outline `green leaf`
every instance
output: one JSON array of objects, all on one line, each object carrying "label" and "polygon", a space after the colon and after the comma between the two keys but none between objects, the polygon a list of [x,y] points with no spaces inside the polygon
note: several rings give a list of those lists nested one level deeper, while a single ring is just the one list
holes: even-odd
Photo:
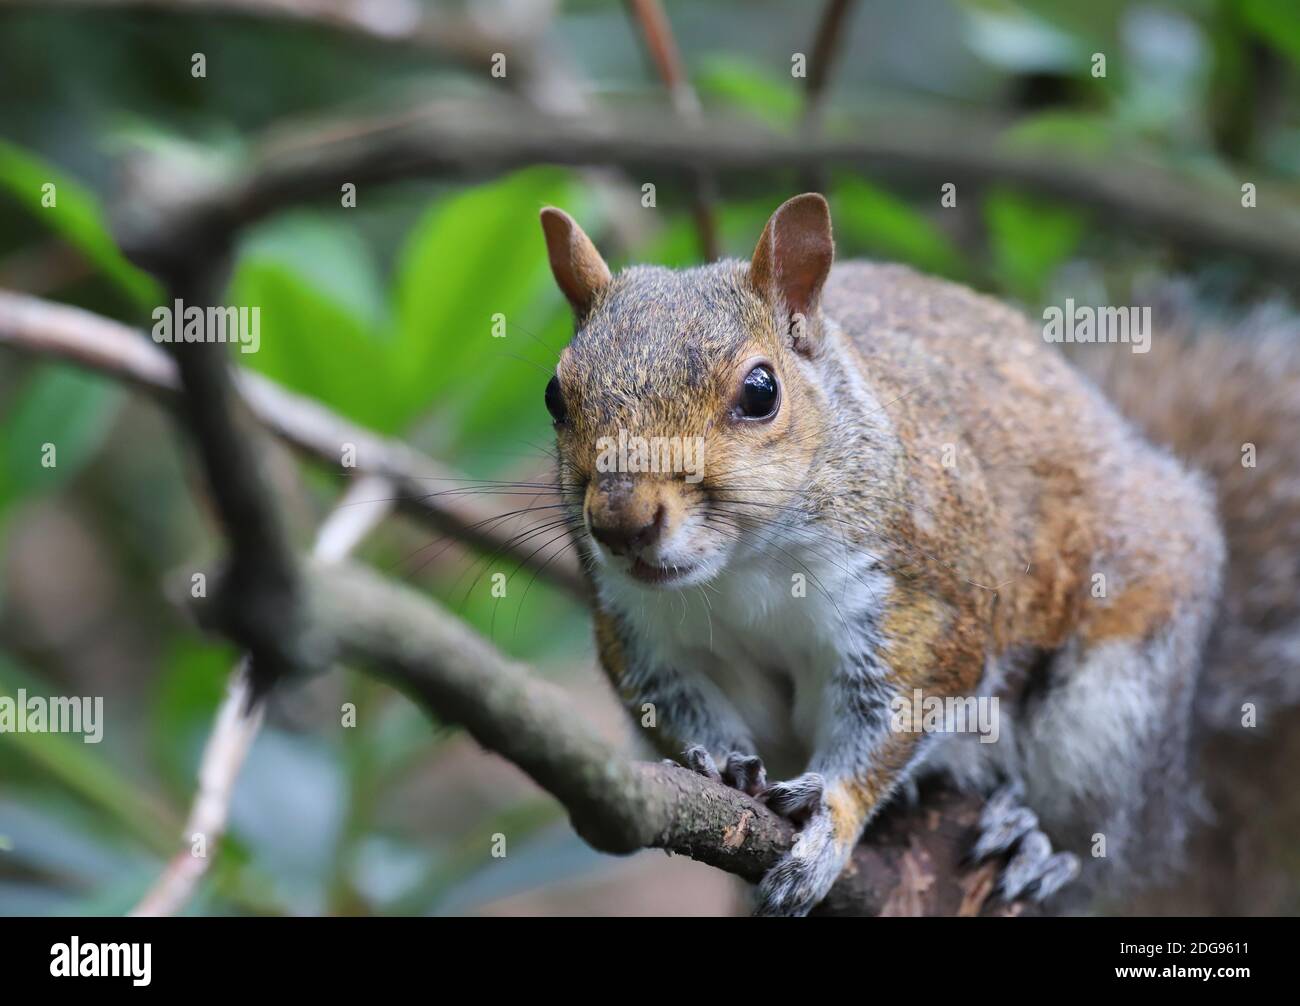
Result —
[{"label": "green leaf", "polygon": [[966,264],[960,252],[942,231],[906,202],[886,191],[849,175],[836,176],[833,189],[834,220],[838,238],[852,249],[913,265],[925,271],[952,277],[961,277],[967,273]]},{"label": "green leaf", "polygon": [[748,111],[775,127],[789,127],[795,123],[803,107],[803,98],[790,81],[768,75],[752,63],[729,56],[718,55],[704,58],[701,69],[694,75],[697,92],[705,99],[712,98],[730,106]]},{"label": "green leaf", "polygon": [[455,396],[481,373],[485,360],[502,349],[492,337],[493,316],[501,314],[508,320],[529,317],[529,307],[550,282],[537,211],[547,204],[563,205],[577,216],[585,216],[567,172],[546,168],[534,169],[437,201],[414,228],[400,256],[395,288],[398,363],[389,391],[410,415],[415,405],[436,403]]},{"label": "green leaf", "polygon": [[[104,221],[102,211],[94,194],[70,177],[39,158],[0,139],[0,189],[6,190],[35,216],[79,251],[140,308],[150,308],[161,302],[161,288],[151,277],[128,262],[118,249]],[[46,184],[53,185],[54,206],[43,206]]]},{"label": "green leaf", "polygon": [[[28,492],[51,491],[61,486],[92,458],[112,426],[113,417],[124,396],[122,389],[105,378],[59,364],[37,366],[5,417],[6,435],[0,450],[0,510]],[[45,467],[46,444],[53,445],[53,467]]]},{"label": "green leaf", "polygon": [[261,308],[261,348],[240,361],[299,391],[318,398],[360,422],[386,433],[398,432],[435,407],[453,413],[490,391],[491,401],[515,409],[527,380],[524,363],[506,362],[507,354],[529,352],[538,366],[550,366],[522,339],[492,339],[493,315],[501,312],[522,337],[522,320],[533,316],[532,306],[547,298],[555,304],[536,212],[549,202],[581,211],[566,172],[538,168],[436,201],[413,229],[399,258],[394,285],[395,326],[390,327],[370,251],[344,226],[301,215],[264,230],[243,248],[231,286],[231,303]]},{"label": "green leaf", "polygon": [[984,208],[996,272],[1005,289],[1028,302],[1039,301],[1053,272],[1076,251],[1084,234],[1085,218],[1078,212],[1052,203],[1030,198],[1008,191],[995,191],[986,198]]},{"label": "green leaf", "polygon": [[325,295],[365,325],[377,329],[386,321],[385,293],[370,246],[349,220],[339,220],[337,214],[302,211],[278,216],[260,224],[244,243],[240,255],[251,261],[278,263],[291,271],[313,289]]},{"label": "green leaf", "polygon": [[256,353],[235,353],[239,361],[294,390],[312,396],[361,423],[385,432],[394,432],[410,414],[392,394],[390,350],[379,332],[344,301],[345,294],[337,297],[331,287],[322,288],[301,262],[287,261],[267,248],[256,248],[241,257],[232,280],[229,296],[230,304],[260,308],[260,345]]},{"label": "green leaf", "polygon": [[1279,2],[1279,0],[1240,0],[1239,13],[1243,20],[1296,62],[1300,62],[1300,7],[1292,3]]}]

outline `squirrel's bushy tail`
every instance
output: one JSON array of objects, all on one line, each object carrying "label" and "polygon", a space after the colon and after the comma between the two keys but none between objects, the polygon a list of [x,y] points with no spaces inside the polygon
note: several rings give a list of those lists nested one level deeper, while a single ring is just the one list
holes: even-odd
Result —
[{"label": "squirrel's bushy tail", "polygon": [[1131,355],[1124,346],[1095,347],[1077,362],[1091,372],[1114,403],[1149,436],[1213,480],[1228,547],[1221,611],[1208,646],[1196,708],[1202,721],[1213,727],[1241,726],[1244,702],[1255,703],[1261,725],[1290,704],[1300,703],[1300,320],[1279,310],[1261,309],[1230,330],[1201,321],[1177,290],[1156,298],[1150,352]]}]

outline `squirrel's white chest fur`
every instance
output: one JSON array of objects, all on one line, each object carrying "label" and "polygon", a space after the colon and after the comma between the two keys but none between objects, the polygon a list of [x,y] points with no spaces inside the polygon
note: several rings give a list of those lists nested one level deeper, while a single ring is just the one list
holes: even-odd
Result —
[{"label": "squirrel's white chest fur", "polygon": [[793,543],[778,560],[768,556],[734,564],[705,585],[674,591],[652,591],[625,584],[604,583],[601,590],[622,611],[652,659],[695,681],[701,688],[719,690],[744,723],[772,772],[801,772],[833,715],[825,688],[838,665],[876,643],[867,634],[892,587],[889,576],[874,569],[870,557],[837,550],[832,557],[820,546],[802,549]]}]

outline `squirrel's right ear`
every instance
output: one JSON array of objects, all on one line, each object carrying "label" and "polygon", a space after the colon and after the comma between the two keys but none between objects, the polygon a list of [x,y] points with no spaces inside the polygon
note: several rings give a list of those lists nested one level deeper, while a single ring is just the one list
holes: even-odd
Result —
[{"label": "squirrel's right ear", "polygon": [[587,315],[597,295],[611,280],[610,270],[590,239],[577,223],[566,213],[558,208],[546,207],[541,211],[540,218],[546,241],[550,265],[557,284],[568,300],[580,322]]},{"label": "squirrel's right ear", "polygon": [[800,314],[812,322],[816,318],[822,289],[832,265],[834,253],[829,206],[825,198],[817,193],[806,193],[787,200],[773,214],[765,227],[751,260],[750,279],[755,290],[776,307],[783,306],[791,316]]}]

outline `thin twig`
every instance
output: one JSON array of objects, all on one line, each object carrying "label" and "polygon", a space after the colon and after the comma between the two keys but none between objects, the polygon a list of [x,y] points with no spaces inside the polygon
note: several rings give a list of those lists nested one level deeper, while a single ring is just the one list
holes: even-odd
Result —
[{"label": "thin twig", "polygon": [[843,35],[848,16],[855,0],[827,0],[817,27],[806,85],[803,125],[806,131],[811,132],[820,126],[821,114],[837,57],[842,50]]},{"label": "thin twig", "polygon": [[670,22],[659,0],[627,0],[628,10],[660,78],[666,87],[674,109],[684,122],[698,123],[702,116],[702,106],[685,70]]},{"label": "thin twig", "polygon": [[208,868],[225,830],[235,782],[263,720],[264,702],[253,698],[247,658],[241,658],[228,679],[226,694],[216,714],[211,734],[204,748],[198,773],[196,794],[182,832],[182,849],[173,855],[160,875],[129,914],[137,916],[170,916],[179,913],[189,901]]},{"label": "thin twig", "polygon": [[[189,903],[216,854],[227,825],[235,783],[264,719],[265,700],[254,696],[248,658],[244,656],[231,672],[225,697],[219,707],[201,759],[195,796],[182,833],[182,846],[130,914],[138,916],[171,916],[179,913]],[[372,476],[356,480],[318,530],[313,550],[314,559],[326,563],[343,561],[392,510],[391,493],[384,479]]]},{"label": "thin twig", "polygon": [[[846,21],[854,0],[827,0],[817,27],[806,83],[805,98],[801,127],[805,136],[811,136],[820,130],[826,96],[838,55],[843,49],[842,38]],[[808,190],[823,190],[827,187],[824,170],[814,168],[804,173],[802,187]]]},{"label": "thin twig", "polygon": [[[670,22],[659,0],[627,0],[627,7],[658,73],[668,92],[673,108],[682,123],[689,127],[697,127],[702,119],[702,108],[697,94],[685,70]],[[709,261],[717,260],[720,252],[716,210],[716,183],[709,173],[698,170],[695,174],[692,208],[703,256]]]}]

